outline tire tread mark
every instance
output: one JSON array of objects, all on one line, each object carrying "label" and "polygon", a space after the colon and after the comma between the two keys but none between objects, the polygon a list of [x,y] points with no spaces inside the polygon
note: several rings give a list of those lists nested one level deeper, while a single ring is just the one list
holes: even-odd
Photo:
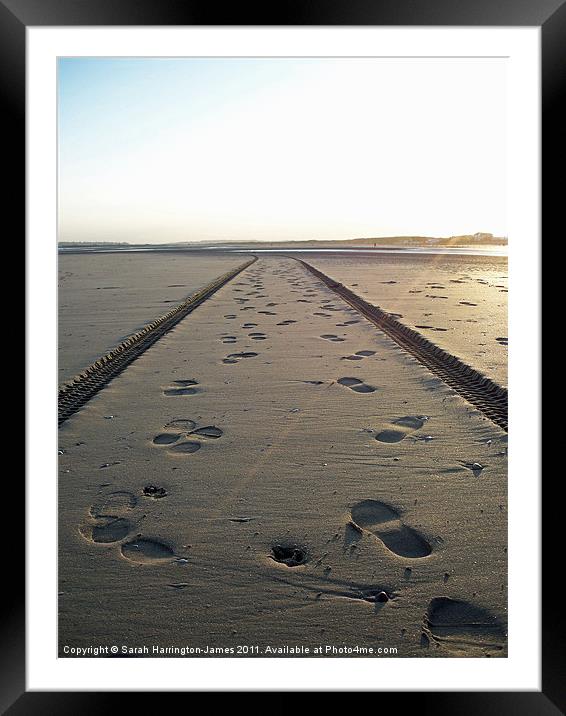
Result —
[{"label": "tire tread mark", "polygon": [[59,388],[58,397],[58,420],[59,426],[83,406],[108,383],[180,321],[219,289],[255,262],[257,257],[253,258],[215,279],[210,283],[187,298],[170,311],[147,324],[141,329],[128,337],[112,350],[99,358],[68,382]]},{"label": "tire tread mark", "polygon": [[508,391],[455,356],[440,348],[415,330],[410,328],[379,307],[369,303],[341,283],[331,278],[301,259],[296,259],[306,269],[320,280],[415,358],[498,426],[507,432],[508,428]]}]

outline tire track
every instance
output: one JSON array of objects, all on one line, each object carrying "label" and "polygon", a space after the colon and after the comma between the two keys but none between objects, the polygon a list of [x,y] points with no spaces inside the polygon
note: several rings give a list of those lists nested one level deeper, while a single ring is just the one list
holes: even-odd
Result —
[{"label": "tire track", "polygon": [[127,338],[115,348],[90,365],[70,382],[60,387],[58,395],[58,421],[60,425],[83,406],[113,378],[123,371],[128,365],[142,354],[180,321],[223,286],[255,262],[257,257],[250,260],[217,278],[206,286],[190,296],[170,311],[146,325],[141,329]]},{"label": "tire track", "polygon": [[388,313],[376,306],[369,303],[342,284],[329,277],[301,259],[295,259],[307,270],[315,276],[410,354],[491,420],[507,432],[508,426],[508,391],[460,360],[455,356],[443,350],[416,331],[406,326]]}]

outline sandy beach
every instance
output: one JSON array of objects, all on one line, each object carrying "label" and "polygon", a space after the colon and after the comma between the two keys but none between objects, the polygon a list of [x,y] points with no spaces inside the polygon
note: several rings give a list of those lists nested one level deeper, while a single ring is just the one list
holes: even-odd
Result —
[{"label": "sandy beach", "polygon": [[[368,656],[368,652],[339,649],[395,649],[398,657],[501,657],[507,655],[507,434],[435,376],[290,257],[263,256],[184,319],[60,427],[59,524],[59,655],[65,647],[84,648],[95,643],[124,645],[126,656]],[[506,382],[506,320],[506,261],[473,257],[380,257],[376,259],[309,257],[311,263],[407,323],[503,386]],[[243,262],[242,256],[113,256],[64,256],[60,258],[60,380],[66,379],[139,326],[214,277]],[[293,647],[297,652],[265,650]],[[189,647],[203,652],[180,653]]]},{"label": "sandy beach", "polygon": [[58,375],[60,383],[65,383],[99,357],[147,323],[165,313],[184,298],[241,262],[241,258],[217,253],[212,260],[209,255],[160,253],[158,261],[154,252],[152,260],[142,253],[101,253],[95,254],[71,253],[58,256]]},{"label": "sandy beach", "polygon": [[381,253],[374,257],[365,256],[310,254],[307,261],[346,285],[368,301],[395,315],[399,320],[502,386],[507,386],[507,361],[508,349],[507,308],[508,274],[507,258],[500,256],[474,256],[421,254]]}]

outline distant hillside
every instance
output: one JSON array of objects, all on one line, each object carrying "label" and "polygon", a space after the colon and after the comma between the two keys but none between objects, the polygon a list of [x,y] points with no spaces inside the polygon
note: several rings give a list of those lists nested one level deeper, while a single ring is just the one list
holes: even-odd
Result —
[{"label": "distant hillside", "polygon": [[447,237],[407,236],[362,238],[358,238],[347,240],[341,243],[369,246],[392,245],[426,246],[431,245],[449,246],[490,245],[496,244],[498,245],[507,244],[507,237],[496,237],[492,234],[488,233],[477,233],[473,235],[463,235]]}]

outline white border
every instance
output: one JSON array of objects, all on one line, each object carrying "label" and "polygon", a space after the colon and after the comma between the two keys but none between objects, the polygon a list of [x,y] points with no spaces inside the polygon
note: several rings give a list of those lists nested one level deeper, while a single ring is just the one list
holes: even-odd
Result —
[{"label": "white border", "polygon": [[[28,436],[34,438],[28,453],[27,500],[27,690],[211,690],[270,689],[282,691],[288,683],[295,689],[458,690],[540,690],[540,588],[540,533],[540,516],[539,436],[532,433],[539,422],[538,383],[539,368],[538,341],[539,314],[540,178],[539,106],[540,28],[346,28],[239,28],[235,27],[175,28],[27,28],[28,264]],[[509,658],[505,659],[353,659],[301,659],[299,669],[292,659],[255,659],[251,665],[246,659],[57,659],[56,635],[56,436],[53,428],[56,403],[56,56],[505,56],[508,70],[508,209],[510,248],[510,359],[509,568]]]}]

